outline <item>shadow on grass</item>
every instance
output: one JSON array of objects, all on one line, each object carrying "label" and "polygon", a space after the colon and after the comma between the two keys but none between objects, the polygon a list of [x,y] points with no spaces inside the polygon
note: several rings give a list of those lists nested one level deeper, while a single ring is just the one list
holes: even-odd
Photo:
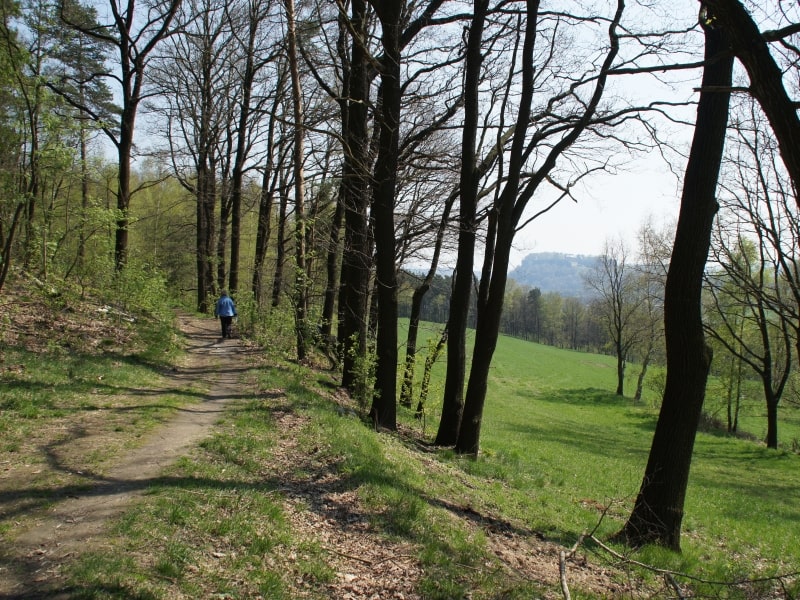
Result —
[{"label": "shadow on grass", "polygon": [[[137,397],[157,397],[167,395],[192,401],[201,400],[206,396],[202,391],[192,390],[192,386],[205,383],[212,374],[216,376],[233,377],[244,374],[252,370],[247,364],[221,368],[215,368],[206,366],[196,367],[166,368],[162,365],[135,357],[112,354],[100,356],[78,354],[67,357],[55,356],[43,360],[59,364],[51,378],[58,381],[48,380],[35,365],[24,369],[25,377],[20,377],[8,372],[0,381],[3,391],[3,397],[0,401],[0,409],[7,411],[19,411],[28,412],[32,409],[55,410],[61,412],[96,410],[94,399],[104,399],[118,395]],[[182,384],[174,387],[134,387],[113,383],[113,372],[125,365],[145,371],[136,375],[137,379],[147,382],[167,377]],[[117,412],[157,408],[156,404],[105,409]]]},{"label": "shadow on grass", "polygon": [[[14,505],[18,510],[4,515],[3,520],[12,519],[15,514],[36,511],[65,498],[80,497],[100,500],[124,493],[143,493],[148,490],[183,489],[201,493],[215,491],[238,492],[247,491],[265,494],[278,492],[284,497],[300,501],[305,507],[326,520],[334,520],[345,530],[368,526],[434,550],[442,564],[466,560],[465,546],[439,530],[419,529],[419,507],[426,505],[448,512],[460,520],[492,533],[546,539],[541,533],[512,523],[487,511],[432,495],[425,485],[411,482],[378,451],[378,442],[365,435],[361,443],[355,447],[346,467],[342,468],[343,458],[330,457],[321,461],[314,451],[293,466],[293,478],[275,475],[252,481],[180,476],[163,476],[140,479],[116,479],[94,474],[80,473],[86,479],[79,483],[53,487],[45,490],[32,487],[0,493],[0,507]],[[21,600],[25,598],[139,598],[147,600],[151,597],[105,583],[87,584],[66,590],[38,589],[6,597]],[[291,390],[301,391],[300,382],[285,387],[292,399],[279,391],[268,392],[245,409],[257,413],[254,418],[269,419],[278,413],[295,412],[300,406],[319,405],[319,401],[310,399],[307,392],[296,396]],[[339,494],[366,486],[381,488],[387,498],[403,499],[381,511],[365,509]],[[8,570],[18,575],[22,581],[34,582],[37,571],[42,569],[41,556],[29,555],[3,559]],[[560,543],[574,540],[575,532],[550,532],[548,539]],[[55,469],[76,474],[58,462],[54,452],[50,458]],[[7,548],[1,552],[7,557],[14,554]],[[471,560],[480,560],[481,556],[473,556]],[[241,398],[254,398],[251,393]],[[334,410],[332,404],[325,409]]]},{"label": "shadow on grass", "polygon": [[98,598],[128,600],[156,600],[161,597],[151,593],[136,591],[122,585],[106,584],[88,584],[77,586],[72,586],[56,589],[44,589],[7,595],[0,594],[0,600],[88,600]]},{"label": "shadow on grass", "polygon": [[580,389],[554,389],[536,393],[524,392],[529,397],[533,397],[537,401],[561,404],[569,404],[578,406],[597,407],[630,407],[635,405],[632,399],[627,397],[617,395],[604,389],[594,388],[584,388]]}]

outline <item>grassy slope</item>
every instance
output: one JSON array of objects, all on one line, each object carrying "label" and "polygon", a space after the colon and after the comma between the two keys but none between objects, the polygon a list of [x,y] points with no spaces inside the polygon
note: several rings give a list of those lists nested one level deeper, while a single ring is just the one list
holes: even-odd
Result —
[{"label": "grassy slope", "polygon": [[[632,506],[645,466],[657,413],[650,405],[655,403],[654,391],[639,405],[614,395],[615,365],[613,358],[557,349],[505,337],[500,339],[493,363],[482,432],[482,449],[486,457],[476,464],[464,463],[467,469],[507,478],[519,492],[513,511],[536,530],[545,531],[570,543],[582,529],[591,529],[597,524],[599,507],[612,505],[599,529],[602,535],[618,529]],[[698,433],[684,516],[683,562],[695,559],[716,563],[721,571],[742,569],[741,561],[753,561],[787,571],[800,566],[800,505],[795,501],[800,477],[800,456],[784,450],[772,451],[755,442],[733,438],[721,433]],[[797,410],[783,409],[780,429],[783,441],[798,438]],[[756,415],[750,414],[744,422],[757,427]],[[633,393],[635,371],[625,389]]]},{"label": "grassy slope", "polygon": [[[414,541],[426,573],[420,588],[426,598],[460,598],[469,590],[474,598],[531,597],[530,583],[503,583],[503,572],[482,569],[485,541],[463,526],[455,525],[444,504],[473,508],[570,546],[582,532],[599,525],[600,537],[615,531],[627,516],[644,468],[656,414],[649,398],[640,406],[613,396],[614,366],[611,358],[556,349],[502,337],[495,356],[486,408],[480,460],[457,459],[447,452],[421,457],[392,436],[374,434],[357,419],[343,417],[319,391],[316,376],[277,357],[249,377],[259,380],[258,387],[199,453],[174,467],[170,484],[156,490],[120,524],[115,549],[82,561],[72,575],[89,597],[195,597],[219,590],[235,578],[241,587],[271,598],[292,597],[286,574],[298,575],[284,563],[287,554],[306,554],[300,574],[323,597],[330,559],[287,531],[275,494],[282,482],[264,479],[265,466],[272,462],[274,423],[261,398],[268,390],[283,389],[286,405],[313,418],[297,439],[301,452],[334,460],[348,485],[373,512],[376,526],[388,535]],[[684,520],[684,554],[676,555],[649,548],[636,558],[713,579],[730,579],[796,569],[800,562],[800,508],[796,501],[800,456],[785,451],[771,452],[755,443],[714,434],[699,433]],[[84,356],[86,371],[64,364],[60,375],[27,368],[25,378],[42,377],[36,403],[47,407],[47,390],[62,378],[75,382],[108,370],[101,357]],[[435,434],[444,360],[437,365],[424,434]],[[7,431],[13,428],[13,412],[26,410],[20,404],[4,414]],[[141,385],[132,370],[124,390]],[[35,415],[39,426],[52,416],[45,411]],[[402,410],[401,417],[415,428],[422,426]],[[783,440],[798,433],[789,426],[782,430]],[[80,404],[81,386],[75,386],[75,401]],[[440,467],[430,471],[432,457]],[[17,378],[9,371],[6,383]],[[118,593],[99,593],[114,588]]]}]

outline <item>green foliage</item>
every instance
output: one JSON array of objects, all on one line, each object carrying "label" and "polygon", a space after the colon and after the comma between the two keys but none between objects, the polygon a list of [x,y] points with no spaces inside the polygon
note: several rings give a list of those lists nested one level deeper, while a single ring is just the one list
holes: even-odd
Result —
[{"label": "green foliage", "polygon": [[353,334],[348,350],[353,360],[353,367],[354,383],[351,395],[357,403],[361,412],[366,413],[370,408],[373,398],[376,393],[375,386],[377,359],[374,339],[368,340],[366,353],[362,355],[358,352],[359,343],[357,334]]},{"label": "green foliage", "polygon": [[146,312],[160,320],[168,320],[171,316],[172,300],[167,287],[166,281],[163,275],[147,264],[131,259],[124,268],[113,277],[111,290],[114,301],[127,310],[135,308]]},{"label": "green foliage", "polygon": [[256,303],[250,301],[246,295],[243,303],[237,298],[237,306],[239,313],[239,325],[252,336],[255,342],[264,347],[269,348],[274,355],[285,359],[296,356],[296,343],[293,310],[284,304],[277,307],[259,308]]}]

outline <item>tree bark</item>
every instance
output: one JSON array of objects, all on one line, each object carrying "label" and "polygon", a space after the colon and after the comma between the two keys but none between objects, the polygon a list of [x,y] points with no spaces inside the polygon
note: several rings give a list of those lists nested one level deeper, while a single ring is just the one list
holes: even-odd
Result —
[{"label": "tree bark", "polygon": [[295,23],[295,9],[293,0],[284,0],[287,19],[287,34],[286,38],[292,94],[294,139],[293,166],[295,217],[295,276],[293,297],[298,361],[305,360],[307,352],[307,323],[308,281],[306,273],[306,223],[304,197],[305,193],[304,168],[304,127],[303,102],[297,51],[297,43]]},{"label": "tree bark", "polygon": [[479,289],[475,343],[462,420],[455,446],[456,453],[477,455],[490,367],[499,332],[510,253],[517,225],[528,203],[541,184],[555,167],[557,161],[566,150],[571,147],[592,122],[603,94],[610,68],[619,51],[618,28],[624,9],[624,0],[618,0],[615,14],[609,25],[608,31],[610,46],[594,82],[592,94],[579,117],[571,121],[563,137],[551,147],[544,160],[525,184],[521,185],[522,170],[526,153],[526,138],[529,126],[534,89],[534,55],[540,3],[536,0],[528,0],[526,4],[525,28],[521,56],[522,78],[520,84],[519,107],[508,160],[508,176],[499,198],[490,214],[486,245],[486,257]]},{"label": "tree bark", "polygon": [[[477,318],[472,365],[465,397],[462,418],[455,444],[456,453],[477,455],[490,366],[498,338],[510,253],[516,226],[513,207],[519,191],[524,143],[530,115],[533,93],[533,58],[537,28],[539,1],[529,0],[526,9],[525,30],[521,56],[523,76],[521,84],[522,90],[514,135],[509,158],[509,171],[508,178],[498,201],[491,213],[477,307]],[[471,268],[468,275],[472,277]]]},{"label": "tree bark", "polygon": [[399,133],[401,104],[400,71],[401,54],[400,49],[400,21],[403,4],[402,0],[381,0],[372,4],[381,22],[382,33],[381,40],[384,54],[381,66],[380,138],[374,178],[375,182],[372,210],[375,232],[376,266],[376,283],[378,299],[377,354],[375,393],[370,414],[376,426],[392,430],[396,429],[396,392],[398,345],[397,322],[398,313],[397,298],[397,279],[395,257],[394,209],[399,155]]},{"label": "tree bark", "polygon": [[464,84],[465,114],[462,135],[459,210],[459,230],[457,259],[447,325],[447,366],[441,419],[435,441],[435,445],[450,446],[455,444],[461,424],[464,404],[464,384],[466,372],[466,333],[472,287],[477,221],[478,171],[476,163],[476,140],[479,118],[479,100],[478,96],[483,60],[481,48],[488,4],[488,0],[475,0],[466,49]]},{"label": "tree bark", "polygon": [[280,175],[278,218],[276,236],[276,263],[273,277],[272,294],[272,307],[278,307],[280,303],[281,295],[283,291],[283,276],[284,264],[286,256],[286,228],[288,196],[287,182],[283,170]]},{"label": "tree bark", "polygon": [[356,383],[356,358],[365,356],[367,329],[366,314],[371,261],[367,211],[369,199],[368,191],[369,140],[367,122],[369,98],[368,56],[362,40],[367,39],[368,10],[365,0],[353,0],[351,4],[351,18],[346,28],[354,33],[348,68],[349,90],[348,100],[342,104],[344,152],[343,177],[341,189],[342,199],[345,209],[345,227],[339,310],[338,342],[343,349],[342,386],[352,391]]},{"label": "tree bark", "polygon": [[[781,156],[797,191],[800,180],[800,120],[797,115],[797,105],[789,96],[784,86],[782,70],[770,53],[767,40],[739,0],[704,0],[702,4],[707,8],[714,25],[726,33],[730,49],[746,69],[750,80],[750,92],[761,106],[777,138]],[[800,207],[800,195],[796,199]]]},{"label": "tree bark", "polygon": [[773,449],[778,449],[778,409],[779,399],[765,380],[764,387],[766,400],[767,416],[767,432],[765,441],[768,448]]},{"label": "tree bark", "polygon": [[259,307],[263,301],[264,287],[264,276],[263,269],[271,232],[271,223],[274,194],[274,167],[272,155],[274,146],[273,142],[275,114],[273,110],[270,122],[267,146],[267,157],[262,178],[257,225],[251,290],[256,303]]},{"label": "tree bark", "polygon": [[663,401],[642,483],[632,513],[617,537],[632,546],[654,543],[679,551],[683,509],[697,428],[699,423],[712,354],[705,340],[701,310],[701,298],[703,274],[708,255],[712,226],[718,206],[715,195],[726,133],[732,74],[733,58],[725,55],[728,45],[723,31],[709,26],[705,28],[706,58],[694,135],[686,170],[680,211],[665,291],[665,336],[667,359],[667,377]]},{"label": "tree bark", "polygon": [[237,131],[236,147],[231,184],[231,230],[230,263],[228,278],[229,293],[233,294],[237,291],[239,282],[239,266],[241,239],[241,213],[242,189],[245,163],[249,150],[247,140],[249,132],[248,127],[251,109],[250,105],[253,83],[255,76],[255,63],[254,59],[255,45],[255,38],[258,28],[257,8],[251,2],[250,7],[250,17],[248,21],[248,44],[246,50],[246,64],[242,82],[242,96]]},{"label": "tree bark", "polygon": [[336,305],[337,290],[339,286],[341,249],[340,239],[344,216],[344,206],[340,195],[337,195],[336,203],[329,236],[326,260],[326,282],[322,314],[322,333],[327,340],[331,335]]},{"label": "tree bark", "polygon": [[624,396],[624,384],[626,364],[625,350],[619,342],[616,344],[617,366],[617,387],[615,393],[618,396]]}]

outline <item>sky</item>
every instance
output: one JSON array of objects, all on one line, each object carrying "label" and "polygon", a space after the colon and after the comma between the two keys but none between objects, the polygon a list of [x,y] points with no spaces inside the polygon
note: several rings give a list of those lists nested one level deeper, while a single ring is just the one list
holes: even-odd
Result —
[{"label": "sky", "polygon": [[516,267],[527,254],[537,252],[555,252],[571,254],[594,255],[602,254],[607,240],[622,239],[632,251],[636,251],[636,234],[644,223],[651,219],[654,224],[671,223],[677,218],[680,202],[680,188],[675,176],[667,171],[663,163],[653,160],[644,159],[636,172],[628,172],[596,178],[589,183],[589,189],[580,195],[577,203],[569,199],[564,200],[550,211],[532,222],[516,235],[510,268]]},{"label": "sky", "polygon": [[[616,174],[590,175],[581,191],[575,191],[578,203],[568,198],[517,233],[511,260],[510,269],[516,267],[528,253],[553,252],[588,255],[602,255],[606,241],[621,239],[635,255],[638,231],[649,220],[655,225],[676,222],[680,205],[681,185],[675,174],[670,172],[659,152],[653,151],[649,154],[635,158]],[[644,105],[656,99],[678,102],[697,99],[701,73],[699,69],[659,74],[653,76],[623,76],[609,81],[615,93],[629,99],[633,105]],[[696,26],[698,6],[697,0],[674,0],[671,6],[674,19],[670,27],[679,30]],[[692,126],[673,124],[665,125],[659,126],[660,134],[687,153],[691,139]],[[673,107],[671,111],[689,123],[693,122],[696,109],[691,106],[682,108]],[[671,153],[675,169],[680,176],[686,163]],[[538,210],[534,198],[528,211]],[[702,59],[702,50],[698,47],[699,55],[690,60]]]}]

